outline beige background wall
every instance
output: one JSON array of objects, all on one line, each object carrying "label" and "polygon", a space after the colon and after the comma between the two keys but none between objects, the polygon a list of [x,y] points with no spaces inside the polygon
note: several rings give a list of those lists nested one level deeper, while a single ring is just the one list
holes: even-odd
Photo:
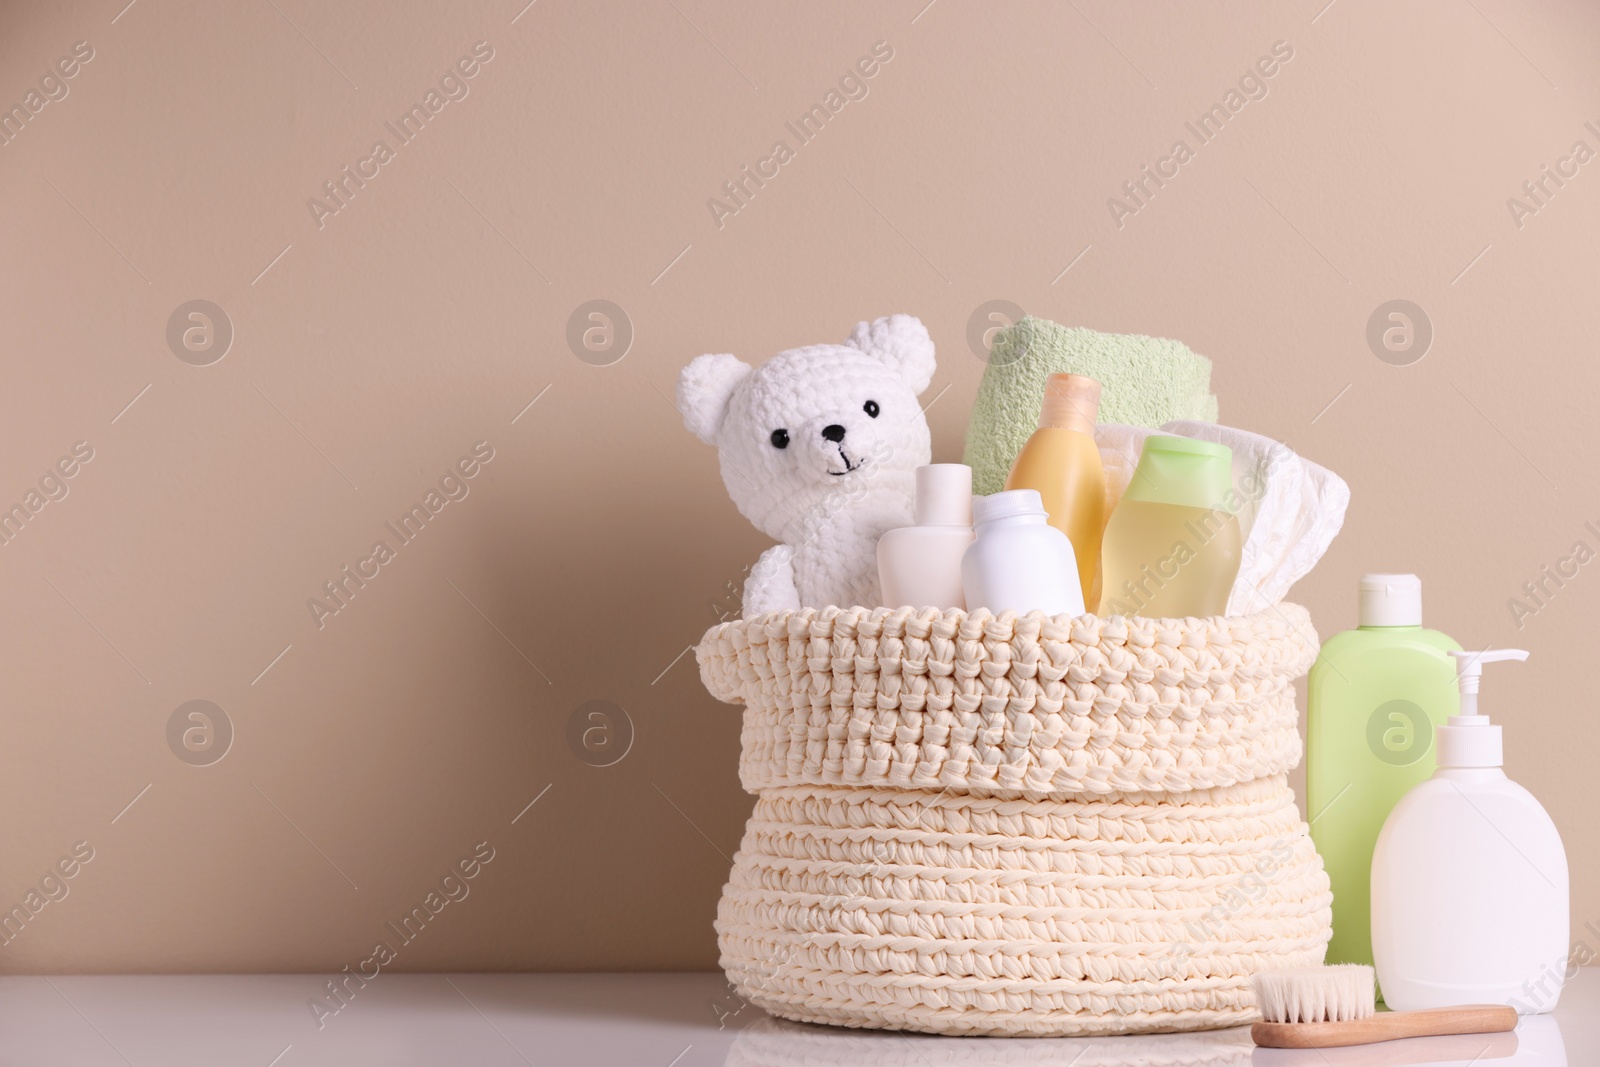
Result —
[{"label": "beige background wall", "polygon": [[[903,310],[924,317],[940,349],[932,421],[937,459],[955,460],[982,364],[964,340],[973,310],[999,298],[1060,322],[1177,337],[1213,358],[1224,420],[1279,437],[1345,476],[1355,494],[1345,533],[1297,593],[1326,635],[1353,623],[1353,580],[1362,569],[1417,569],[1426,579],[1428,620],[1470,645],[1525,645],[1532,663],[1501,670],[1490,698],[1508,728],[1509,766],[1552,810],[1572,854],[1575,931],[1599,915],[1592,640],[1600,613],[1600,564],[1586,565],[1519,629],[1506,602],[1581,539],[1600,549],[1593,435],[1600,162],[1589,162],[1519,227],[1506,201],[1581,140],[1600,151],[1600,11],[1589,4],[1307,2],[1182,5],[932,3],[735,5],[705,2],[423,4],[108,0],[8,7],[0,18],[0,102],[18,102],[80,40],[94,53],[0,152],[4,204],[0,505],[18,504],[78,441],[94,452],[0,551],[3,747],[0,906],[16,905],[80,841],[94,854],[0,953],[3,971],[334,970],[354,963],[482,841],[494,856],[392,965],[400,969],[712,967],[714,903],[750,803],[736,783],[737,712],[708,698],[684,649],[737,600],[727,586],[765,545],[727,503],[712,452],[684,431],[668,397],[679,366],[705,350],[759,358],[800,343],[841,339],[856,320]],[[1149,204],[1116,226],[1106,202],[1281,40],[1294,58]],[[706,200],[770,146],[879,40],[894,58],[746,207],[717,226]],[[336,214],[306,206],[482,40],[494,55]],[[1379,361],[1364,336],[1373,309],[1395,298],[1420,304],[1435,333],[1424,359],[1402,367]],[[192,299],[220,306],[235,336],[221,361],[193,366],[168,346],[168,318]],[[195,699],[220,707],[234,734],[225,758],[207,765],[167,738],[174,710]],[[580,360],[565,340],[569,315],[594,298],[624,309],[632,346]],[[492,456],[411,544],[386,531],[481,441]],[[382,538],[396,555],[320,628],[306,602]],[[613,711],[613,766],[582,762],[568,725],[589,700],[625,708],[633,737]]]}]

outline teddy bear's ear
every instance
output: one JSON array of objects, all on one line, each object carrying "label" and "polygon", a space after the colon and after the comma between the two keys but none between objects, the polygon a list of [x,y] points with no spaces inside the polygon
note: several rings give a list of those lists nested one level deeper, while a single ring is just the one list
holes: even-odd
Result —
[{"label": "teddy bear's ear", "polygon": [[754,369],[731,354],[706,354],[695,359],[681,371],[676,390],[677,403],[688,429],[708,444],[713,444],[726,412],[728,403],[735,389]]},{"label": "teddy bear's ear", "polygon": [[935,370],[934,345],[926,328],[917,318],[901,313],[857,325],[845,343],[883,361],[903,377],[916,395],[928,388]]}]

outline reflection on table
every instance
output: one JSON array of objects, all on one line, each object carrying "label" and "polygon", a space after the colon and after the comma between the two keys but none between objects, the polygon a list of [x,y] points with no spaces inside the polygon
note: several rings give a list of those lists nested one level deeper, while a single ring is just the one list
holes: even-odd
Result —
[{"label": "reflection on table", "polygon": [[1568,1067],[1560,1027],[1551,1015],[1524,1017],[1515,1033],[1426,1038],[1321,1050],[1255,1049],[1247,1028],[1180,1034],[1082,1038],[945,1038],[926,1035],[821,1027],[764,1017],[738,1032],[725,1060],[725,1067],[1054,1067],[1410,1067],[1474,1067]]}]

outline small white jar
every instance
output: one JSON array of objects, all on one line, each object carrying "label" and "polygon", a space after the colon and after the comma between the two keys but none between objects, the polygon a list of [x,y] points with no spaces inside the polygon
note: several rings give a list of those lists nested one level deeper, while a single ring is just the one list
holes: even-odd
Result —
[{"label": "small white jar", "polygon": [[965,552],[962,563],[963,586],[968,611],[985,608],[997,615],[1009,609],[1021,615],[1035,609],[1050,615],[1083,615],[1085,608],[1074,550],[1067,536],[1049,524],[1038,490],[1018,489],[973,498],[975,541]]}]

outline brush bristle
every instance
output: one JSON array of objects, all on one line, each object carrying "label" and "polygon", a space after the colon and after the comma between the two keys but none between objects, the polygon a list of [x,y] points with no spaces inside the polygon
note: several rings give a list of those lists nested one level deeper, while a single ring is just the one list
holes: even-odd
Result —
[{"label": "brush bristle", "polygon": [[1263,972],[1252,976],[1251,980],[1263,1021],[1275,1023],[1334,1022],[1368,1018],[1375,1014],[1374,969],[1368,965],[1342,964],[1321,967]]}]

